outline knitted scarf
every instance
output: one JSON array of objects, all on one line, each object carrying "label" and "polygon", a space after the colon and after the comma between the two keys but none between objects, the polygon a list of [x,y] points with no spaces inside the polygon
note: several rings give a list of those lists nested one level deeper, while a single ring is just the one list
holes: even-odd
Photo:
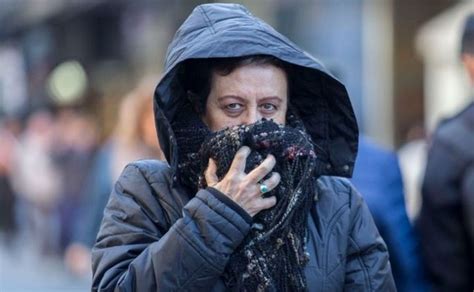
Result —
[{"label": "knitted scarf", "polygon": [[178,176],[181,182],[194,190],[205,187],[204,171],[210,157],[217,162],[217,176],[221,180],[227,172],[238,149],[246,145],[252,150],[247,160],[246,169],[247,173],[260,164],[271,153],[277,162],[273,170],[279,173],[281,177],[279,185],[264,196],[276,196],[277,202],[274,207],[260,212],[254,217],[251,230],[231,256],[224,273],[224,278],[229,289],[240,291],[301,291],[306,289],[306,282],[304,268],[309,259],[309,254],[305,251],[307,238],[307,220],[314,196],[314,172],[316,157],[311,139],[298,119],[289,113],[285,127],[268,120],[263,120],[251,125],[236,126],[213,133],[202,123],[198,117],[187,116],[188,118],[173,125],[179,149]]}]

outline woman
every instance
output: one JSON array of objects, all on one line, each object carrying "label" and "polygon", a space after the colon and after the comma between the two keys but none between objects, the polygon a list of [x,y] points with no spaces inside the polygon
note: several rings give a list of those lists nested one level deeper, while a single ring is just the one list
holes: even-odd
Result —
[{"label": "woman", "polygon": [[154,291],[219,291],[228,290],[251,291],[338,291],[343,289],[366,291],[394,291],[387,250],[362,199],[346,180],[330,176],[350,176],[356,155],[358,130],[345,87],[325,72],[322,66],[266,24],[254,17],[242,6],[230,4],[211,4],[197,7],[178,31],[168,50],[165,75],[155,91],[155,119],[161,145],[169,164],[153,161],[140,161],[127,166],[111,194],[93,253],[93,290]]}]

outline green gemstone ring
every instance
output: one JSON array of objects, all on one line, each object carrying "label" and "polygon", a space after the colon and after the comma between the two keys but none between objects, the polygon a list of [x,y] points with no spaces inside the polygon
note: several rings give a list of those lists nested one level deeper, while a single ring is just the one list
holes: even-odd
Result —
[{"label": "green gemstone ring", "polygon": [[263,195],[263,193],[267,193],[269,191],[268,186],[262,183],[260,185],[260,191]]}]

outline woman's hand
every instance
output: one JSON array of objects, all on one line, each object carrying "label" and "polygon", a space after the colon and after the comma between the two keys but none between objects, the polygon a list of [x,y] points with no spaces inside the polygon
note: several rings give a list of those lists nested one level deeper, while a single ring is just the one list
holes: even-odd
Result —
[{"label": "woman's hand", "polygon": [[[205,173],[205,178],[208,185],[218,190],[229,197],[245,210],[252,217],[262,210],[270,208],[276,204],[276,200],[275,196],[264,198],[260,188],[259,182],[272,170],[275,165],[276,161],[274,157],[270,155],[257,167],[248,174],[245,173],[246,160],[250,152],[250,148],[244,146],[237,151],[229,170],[222,180],[219,182],[216,174],[217,167],[214,160],[210,159],[208,167]],[[270,190],[276,187],[280,181],[280,175],[277,173],[273,173],[270,178],[263,182]]]}]

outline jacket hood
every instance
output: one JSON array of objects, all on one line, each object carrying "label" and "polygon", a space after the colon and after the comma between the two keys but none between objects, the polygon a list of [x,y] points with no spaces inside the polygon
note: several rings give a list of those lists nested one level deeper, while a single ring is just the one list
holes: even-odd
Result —
[{"label": "jacket hood", "polygon": [[155,121],[161,147],[173,171],[177,168],[178,147],[171,125],[175,119],[180,119],[180,109],[187,97],[178,81],[177,72],[180,65],[186,60],[195,59],[239,57],[253,55],[271,55],[283,61],[294,65],[298,78],[292,78],[290,102],[292,106],[298,113],[315,144],[315,149],[318,156],[319,171],[321,175],[351,176],[357,152],[358,142],[358,129],[356,119],[345,87],[327,71],[321,63],[298,47],[263,21],[255,17],[242,5],[234,4],[205,4],[196,7],[176,33],[167,51],[165,72],[155,91],[154,100]]}]

